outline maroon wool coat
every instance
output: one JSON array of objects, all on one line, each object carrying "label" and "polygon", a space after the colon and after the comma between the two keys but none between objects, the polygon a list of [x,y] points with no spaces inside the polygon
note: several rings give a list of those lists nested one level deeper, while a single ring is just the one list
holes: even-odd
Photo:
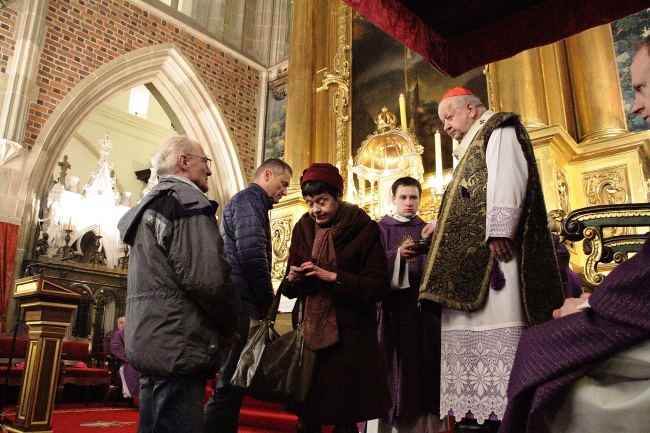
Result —
[{"label": "maroon wool coat", "polygon": [[[376,305],[388,292],[390,282],[386,257],[380,239],[378,224],[357,206],[342,202],[332,224],[337,227],[334,236],[337,265],[337,282],[325,284],[323,290],[331,290],[334,296],[339,336],[339,342],[327,348],[317,351],[314,375],[306,402],[296,412],[299,417],[311,423],[328,425],[355,422],[383,417],[392,405],[388,388],[386,368],[377,339],[377,316]],[[306,213],[293,228],[288,264],[299,265],[310,259],[315,235],[315,223]],[[308,280],[292,285],[285,278],[282,285],[283,292],[288,298],[304,297],[315,285]]]}]

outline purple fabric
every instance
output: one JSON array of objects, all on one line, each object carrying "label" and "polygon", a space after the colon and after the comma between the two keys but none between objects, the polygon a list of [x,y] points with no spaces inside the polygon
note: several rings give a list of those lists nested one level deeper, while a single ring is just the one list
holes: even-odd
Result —
[{"label": "purple fabric", "polygon": [[119,330],[114,333],[110,341],[110,353],[119,358],[124,368],[124,374],[126,383],[131,397],[139,397],[139,384],[140,374],[131,366],[126,357],[124,341],[124,330]]},{"label": "purple fabric", "polygon": [[115,327],[114,328],[108,331],[105,335],[102,341],[103,351],[107,353],[110,353],[110,343],[112,338],[117,331],[118,333],[118,329],[119,328]]},{"label": "purple fabric", "polygon": [[570,267],[570,254],[564,243],[560,242],[558,234],[552,233],[552,238],[557,258],[565,294],[565,298],[572,297],[579,297],[582,293],[582,282],[578,276]]},{"label": "purple fabric", "polygon": [[[427,256],[424,254],[408,262],[410,288],[404,289],[392,290],[383,302],[379,311],[378,335],[380,346],[386,360],[391,396],[394,404],[384,418],[385,422],[392,423],[396,417],[407,421],[412,420],[424,413],[438,414],[439,409],[440,359],[440,306],[430,303],[425,310],[419,310],[417,303],[419,287]],[[387,254],[390,276],[393,272],[397,251],[405,236],[409,235],[415,240],[421,239],[421,230],[427,224],[417,216],[407,222],[400,222],[388,216],[379,221],[382,243]]]},{"label": "purple fabric", "polygon": [[608,358],[623,350],[650,339],[650,240],[646,240],[641,251],[612,271],[589,299],[590,309],[542,324],[526,331],[520,341],[512,370],[508,391],[508,404],[499,433],[541,433],[540,428],[535,422],[536,417],[552,403],[561,401],[566,392],[575,382]]},{"label": "purple fabric", "polygon": [[567,271],[568,283],[565,287],[566,291],[567,291],[568,297],[579,297],[582,293],[582,288],[583,284],[580,278],[572,269],[568,268]]},{"label": "purple fabric", "polygon": [[506,283],[505,276],[502,271],[497,260],[493,260],[493,268],[490,280],[490,285],[491,289],[499,291],[504,288]]}]

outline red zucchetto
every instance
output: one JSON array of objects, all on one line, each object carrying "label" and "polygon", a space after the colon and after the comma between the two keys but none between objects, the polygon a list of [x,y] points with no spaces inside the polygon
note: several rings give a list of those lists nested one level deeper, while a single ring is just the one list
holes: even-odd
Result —
[{"label": "red zucchetto", "polygon": [[447,98],[451,97],[467,95],[473,95],[473,93],[468,89],[461,87],[455,87],[449,90],[442,96],[441,101]]},{"label": "red zucchetto", "polygon": [[324,182],[334,187],[341,192],[343,192],[344,183],[337,167],[328,163],[314,163],[304,170],[300,180],[301,185],[305,182],[313,180]]}]

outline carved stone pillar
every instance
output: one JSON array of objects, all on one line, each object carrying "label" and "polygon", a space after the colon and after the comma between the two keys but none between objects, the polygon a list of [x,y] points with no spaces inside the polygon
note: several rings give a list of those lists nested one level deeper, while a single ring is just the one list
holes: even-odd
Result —
[{"label": "carved stone pillar", "polygon": [[45,21],[49,0],[24,0],[17,19],[15,35],[16,41],[15,51],[7,67],[7,83],[6,88],[0,90],[0,138],[19,143],[23,143],[30,102],[30,95],[33,91],[45,34],[48,28]]},{"label": "carved stone pillar", "polygon": [[585,31],[566,40],[568,62],[577,116],[577,142],[583,143],[623,134],[627,130],[613,43],[610,25],[603,25]]},{"label": "carved stone pillar", "polygon": [[534,48],[518,54],[508,59],[502,60],[490,65],[493,75],[492,81],[494,88],[492,94],[492,108],[498,111],[508,111],[515,112],[521,115],[524,125],[529,129],[535,129],[549,124],[546,102],[545,90],[541,56],[539,48]]}]

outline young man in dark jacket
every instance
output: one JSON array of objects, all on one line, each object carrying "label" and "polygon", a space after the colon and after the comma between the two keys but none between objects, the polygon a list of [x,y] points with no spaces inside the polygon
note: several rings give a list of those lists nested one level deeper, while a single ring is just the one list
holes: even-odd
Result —
[{"label": "young man in dark jacket", "polygon": [[288,164],[278,158],[272,158],[265,161],[256,171],[254,181],[245,189],[234,195],[224,209],[221,231],[224,240],[226,255],[232,267],[232,279],[242,300],[242,314],[237,332],[242,336],[236,343],[234,349],[229,352],[220,372],[218,384],[205,409],[205,433],[236,433],[238,429],[238,419],[243,397],[242,391],[231,386],[230,382],[242,351],[247,341],[250,318],[260,319],[265,316],[272,302],[274,293],[271,279],[272,247],[269,211],[286,194],[292,175],[292,169]]},{"label": "young man in dark jacket", "polygon": [[125,346],[127,359],[141,374],[139,433],[201,433],[203,429],[203,403],[206,380],[214,375],[220,366],[223,349],[230,349],[239,336],[236,331],[241,309],[240,301],[230,277],[230,267],[223,252],[223,241],[218,230],[215,214],[217,204],[208,200],[204,193],[208,191],[209,161],[199,143],[185,137],[172,137],[162,143],[154,159],[154,165],[160,177],[159,183],[133,208],[120,219],[118,226],[122,240],[131,247],[126,312]]}]

